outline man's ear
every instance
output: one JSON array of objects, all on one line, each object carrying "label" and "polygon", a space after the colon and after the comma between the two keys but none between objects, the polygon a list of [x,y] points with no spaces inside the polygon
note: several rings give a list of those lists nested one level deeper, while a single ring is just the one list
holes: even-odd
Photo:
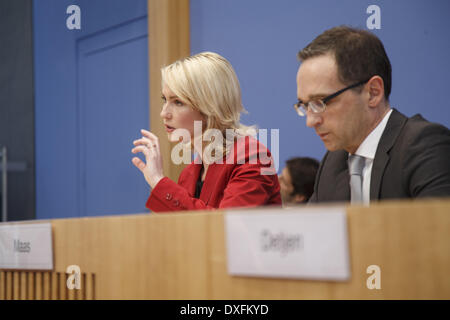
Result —
[{"label": "man's ear", "polygon": [[366,85],[369,95],[369,106],[372,107],[376,107],[381,103],[384,98],[384,83],[383,79],[379,76],[376,75],[371,78]]},{"label": "man's ear", "polygon": [[306,201],[306,199],[305,195],[300,194],[296,194],[294,197],[294,199],[293,199],[295,203],[302,203]]}]

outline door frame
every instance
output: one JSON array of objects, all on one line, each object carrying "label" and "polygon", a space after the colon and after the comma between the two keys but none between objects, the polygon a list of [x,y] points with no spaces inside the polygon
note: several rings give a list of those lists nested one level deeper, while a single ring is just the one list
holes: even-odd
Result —
[{"label": "door frame", "polygon": [[163,158],[164,174],[172,180],[177,181],[179,176],[185,165],[175,165],[171,160],[171,150],[173,145],[168,141],[165,129],[160,117],[161,107],[161,68],[179,59],[190,55],[190,19],[189,0],[148,0],[148,30],[149,58],[149,104],[150,130],[159,137],[161,152]]}]

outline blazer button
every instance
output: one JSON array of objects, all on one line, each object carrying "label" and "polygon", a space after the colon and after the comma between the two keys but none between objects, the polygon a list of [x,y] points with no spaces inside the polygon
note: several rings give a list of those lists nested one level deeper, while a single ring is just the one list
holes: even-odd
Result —
[{"label": "blazer button", "polygon": [[172,195],[168,193],[166,195],[166,200],[170,201],[172,199]]},{"label": "blazer button", "polygon": [[176,198],[173,203],[174,206],[177,207],[178,207],[180,203],[179,202]]}]

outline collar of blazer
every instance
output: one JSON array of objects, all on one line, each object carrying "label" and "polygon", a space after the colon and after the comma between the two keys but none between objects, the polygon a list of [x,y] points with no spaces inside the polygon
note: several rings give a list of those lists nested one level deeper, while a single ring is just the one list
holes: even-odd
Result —
[{"label": "collar of blazer", "polygon": [[384,131],[380,139],[375,156],[374,160],[371,174],[370,197],[371,200],[377,200],[379,197],[380,190],[383,173],[387,164],[389,160],[389,153],[394,145],[408,118],[393,107],[393,111],[387,123]]},{"label": "collar of blazer", "polygon": [[[227,160],[230,155],[226,153],[223,157],[223,163],[211,163],[208,167],[201,193],[199,199],[208,204],[213,191],[217,189],[216,186],[219,181],[218,177],[222,176],[220,172],[228,169]],[[231,154],[235,160],[231,164],[239,163],[239,159],[245,158],[246,163],[252,155],[249,154],[251,150],[257,154],[265,152],[271,156],[269,151],[254,138],[247,136],[243,136],[241,142],[242,143],[234,143],[233,146],[234,150]],[[203,164],[197,164],[198,158],[189,166],[193,166],[189,171],[191,176],[190,183],[188,190],[193,197],[195,193],[196,182],[199,176]],[[255,143],[254,148],[249,148],[249,143]]]},{"label": "collar of blazer", "polygon": [[[217,182],[217,179],[212,179],[208,177],[211,176],[215,177],[218,176],[218,170],[224,170],[224,166],[220,166],[215,163],[213,163],[208,166],[208,170],[206,174],[203,186],[200,195],[199,199],[203,201],[207,205]],[[190,180],[189,178],[190,183],[187,188],[192,198],[195,194],[196,183],[199,177],[203,164],[192,163],[188,166],[192,166],[189,168]]]}]

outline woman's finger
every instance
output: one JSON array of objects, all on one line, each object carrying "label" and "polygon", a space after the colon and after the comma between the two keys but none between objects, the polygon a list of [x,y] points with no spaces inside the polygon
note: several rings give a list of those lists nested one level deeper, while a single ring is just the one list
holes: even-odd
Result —
[{"label": "woman's finger", "polygon": [[133,157],[135,158],[132,158],[132,162],[139,170],[143,171],[145,169],[146,165],[142,160],[137,157]]},{"label": "woman's finger", "polygon": [[133,140],[133,144],[137,146],[138,145],[154,145],[155,143],[155,142],[147,138],[143,137],[141,138],[134,141]]},{"label": "woman's finger", "polygon": [[142,132],[143,136],[157,143],[158,144],[159,144],[159,140],[157,136],[152,133],[151,132],[144,129],[141,129],[141,134]]},{"label": "woman's finger", "polygon": [[145,146],[138,146],[136,147],[131,150],[133,154],[134,153],[142,152],[146,158],[147,162],[150,155],[150,149]]}]

